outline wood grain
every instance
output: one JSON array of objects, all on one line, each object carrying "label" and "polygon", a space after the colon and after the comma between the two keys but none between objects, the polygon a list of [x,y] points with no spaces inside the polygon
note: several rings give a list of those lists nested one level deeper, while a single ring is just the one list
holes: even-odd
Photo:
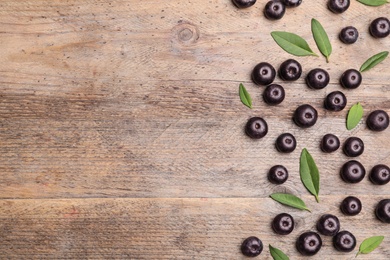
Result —
[{"label": "wood grain", "polygon": [[[226,198],[214,199],[204,198],[182,199],[88,199],[28,200],[2,200],[0,205],[1,219],[0,249],[4,255],[15,256],[19,258],[40,259],[66,258],[77,259],[235,259],[248,259],[239,252],[241,242],[247,237],[253,235],[261,237],[265,247],[262,259],[270,259],[268,248],[268,244],[281,248],[294,259],[298,254],[294,245],[296,237],[301,233],[315,228],[315,222],[324,212],[339,215],[342,229],[353,230],[359,244],[367,237],[373,234],[381,234],[389,227],[374,218],[372,213],[374,205],[365,204],[372,199],[378,200],[384,196],[361,195],[361,199],[365,207],[361,214],[349,218],[341,215],[338,208],[339,200],[337,196],[327,196],[320,205],[306,196],[304,198],[314,213],[286,208],[268,198]],[[270,223],[275,215],[287,210],[295,218],[296,226],[293,233],[287,236],[276,236],[271,229]],[[334,250],[330,237],[323,237],[323,246],[320,252],[314,259],[354,259],[354,254],[340,253]],[[390,242],[386,238],[380,247],[367,256],[371,259],[388,259]],[[365,228],[360,228],[364,222],[371,224]],[[365,255],[360,255],[360,259],[368,259]]]},{"label": "wood grain", "polygon": [[[6,259],[44,258],[219,259],[240,259],[239,244],[247,236],[258,232],[266,244],[271,243],[286,249],[293,259],[300,258],[292,245],[299,232],[314,227],[315,220],[320,214],[330,211],[342,218],[342,225],[354,232],[360,241],[369,236],[390,233],[390,228],[374,220],[372,209],[379,199],[390,197],[390,186],[373,186],[367,178],[355,185],[346,184],[339,178],[339,168],[349,159],[339,150],[332,154],[323,154],[318,147],[321,137],[327,133],[337,134],[342,142],[350,136],[358,136],[365,142],[366,150],[358,159],[368,172],[376,163],[390,164],[390,148],[389,130],[377,134],[367,129],[365,119],[371,110],[382,109],[390,113],[390,59],[386,60],[373,69],[363,73],[363,84],[356,90],[344,90],[338,83],[340,75],[348,68],[358,69],[365,60],[378,52],[390,49],[389,37],[375,40],[368,33],[369,22],[380,16],[390,17],[389,5],[372,8],[352,0],[349,10],[338,16],[326,9],[326,1],[305,1],[297,8],[288,9],[282,20],[267,21],[262,13],[265,2],[258,1],[254,7],[239,11],[229,0],[168,1],[102,0],[96,1],[0,0],[0,195],[1,234],[0,255]],[[286,88],[286,100],[277,107],[267,106],[262,99],[262,87],[255,86],[250,79],[251,70],[258,62],[267,61],[277,68],[287,58],[294,58],[302,64],[303,74],[297,82],[287,83],[277,77],[275,82]],[[293,57],[278,47],[269,35],[271,31],[280,30],[294,32],[306,39],[315,52],[320,54],[311,35],[310,21],[313,17],[321,21],[334,48],[328,64],[323,57]],[[313,154],[321,173],[320,204],[316,204],[300,182],[298,158],[304,146]],[[296,234],[285,237],[276,236],[268,229],[271,218],[281,210],[294,212],[299,219]],[[304,197],[315,210],[311,215],[275,205],[268,197],[272,192],[285,191]],[[296,106],[308,102],[318,109],[319,119],[314,127],[303,130],[294,125],[291,118]],[[346,195],[356,195],[363,200],[368,209],[355,218],[346,218],[337,211],[337,205]],[[270,131],[265,138],[255,141],[246,137],[243,130],[246,122],[251,116],[263,116],[267,121]],[[331,77],[329,86],[322,90],[309,90],[303,81],[307,73],[316,66],[326,69]],[[333,90],[342,90],[348,98],[348,107],[339,113],[323,110],[323,98]],[[275,150],[274,143],[278,135],[288,131],[296,136],[299,145],[293,153],[284,156]],[[350,132],[345,127],[347,108],[360,101],[365,109],[363,122]],[[284,164],[290,172],[290,179],[282,186],[270,185],[266,176],[268,169],[276,164]],[[339,30],[348,25],[354,25],[359,31],[359,39],[354,45],[344,45],[338,39]],[[328,238],[318,259],[353,258],[353,254],[338,254],[332,247]],[[243,82],[254,100],[252,111],[241,104],[238,95],[238,84]],[[390,256],[388,238],[382,247],[360,259],[386,259]],[[263,258],[270,258],[267,250]]]}]

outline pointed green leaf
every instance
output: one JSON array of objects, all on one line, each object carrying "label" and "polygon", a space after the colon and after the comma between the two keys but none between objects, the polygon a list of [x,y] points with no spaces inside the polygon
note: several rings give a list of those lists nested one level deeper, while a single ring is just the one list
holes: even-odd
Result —
[{"label": "pointed green leaf", "polygon": [[354,104],[349,111],[347,117],[347,129],[350,130],[356,127],[360,121],[363,116],[363,109],[362,105],[358,102],[359,103]]},{"label": "pointed green leaf", "polygon": [[379,6],[389,3],[387,0],[356,0],[359,2],[365,5],[372,6]]},{"label": "pointed green leaf", "polygon": [[332,47],[327,34],[324,29],[320,22],[313,18],[311,21],[311,28],[313,36],[318,48],[322,54],[326,57],[326,61],[329,62],[329,56],[331,55],[332,51]]},{"label": "pointed green leaf", "polygon": [[388,56],[389,52],[388,51],[384,51],[374,55],[368,59],[368,60],[364,62],[360,68],[360,72],[363,72],[368,70],[372,68],[384,60]]},{"label": "pointed green leaf", "polygon": [[271,35],[277,44],[283,49],[287,52],[293,55],[298,56],[319,56],[313,52],[306,41],[301,37],[293,33],[286,32],[280,31],[272,31]]},{"label": "pointed green leaf", "polygon": [[242,103],[247,106],[247,107],[252,108],[252,100],[250,95],[247,91],[243,84],[241,83],[239,86],[239,95]]},{"label": "pointed green leaf", "polygon": [[306,206],[303,200],[302,200],[294,195],[290,194],[282,193],[274,193],[270,195],[271,198],[280,203],[288,206],[303,210],[306,210],[310,212],[310,211]]},{"label": "pointed green leaf", "polygon": [[289,257],[280,250],[280,249],[273,247],[269,244],[269,247],[270,253],[274,260],[289,260]]},{"label": "pointed green leaf", "polygon": [[356,256],[360,254],[367,254],[371,252],[377,248],[380,245],[384,238],[384,236],[374,236],[364,240],[361,244],[359,248],[359,252],[356,255]]},{"label": "pointed green leaf", "polygon": [[308,149],[304,148],[301,153],[300,162],[300,174],[301,180],[304,185],[310,193],[314,195],[317,201],[318,202],[319,202],[319,198],[318,198],[320,186],[320,178],[319,171],[313,158],[307,150]]}]

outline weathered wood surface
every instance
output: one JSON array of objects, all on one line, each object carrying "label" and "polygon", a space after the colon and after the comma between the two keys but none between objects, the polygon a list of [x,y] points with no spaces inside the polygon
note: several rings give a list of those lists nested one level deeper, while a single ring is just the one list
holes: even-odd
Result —
[{"label": "weathered wood surface", "polygon": [[[322,107],[324,96],[335,89],[344,91],[348,99],[348,107],[360,101],[365,109],[365,116],[374,109],[383,109],[390,113],[390,59],[364,74],[362,87],[354,90],[343,90],[338,83],[339,76],[348,68],[358,68],[369,57],[377,52],[390,49],[390,39],[373,39],[368,32],[368,22],[379,16],[390,16],[390,6],[372,8],[352,0],[349,10],[340,16],[326,10],[326,1],[304,1],[300,7],[288,10],[281,21],[268,21],[261,15],[265,0],[246,10],[237,10],[229,0],[169,1],[72,1],[22,1],[0,0],[0,229],[0,258],[73,258],[192,259],[240,259],[239,245],[244,238],[253,234],[286,250],[294,260],[300,257],[292,246],[299,232],[314,228],[315,219],[322,213],[333,212],[341,218],[342,227],[353,232],[360,242],[370,235],[390,234],[390,227],[374,219],[372,209],[379,199],[390,197],[390,186],[373,186],[366,177],[360,184],[348,185],[341,181],[337,171],[348,158],[340,150],[332,154],[322,154],[318,142],[325,133],[335,133],[343,141],[350,136],[359,136],[365,142],[366,152],[358,158],[368,171],[377,163],[390,164],[390,148],[389,130],[377,134],[367,130],[364,120],[352,132],[345,129],[346,109],[338,113],[327,112]],[[302,64],[304,71],[301,79],[293,83],[286,83],[277,78],[275,82],[284,86],[287,93],[285,101],[277,107],[268,107],[261,99],[262,88],[256,87],[250,80],[251,69],[260,61],[268,61],[276,67],[287,58],[295,58]],[[323,57],[294,57],[281,50],[268,34],[275,29],[296,32],[307,40],[315,52],[319,53],[311,36],[310,21],[313,16],[320,21],[328,33],[334,49],[328,64]],[[317,161],[321,174],[321,203],[317,205],[299,181],[298,158],[302,147],[307,147]],[[267,197],[274,191],[288,191],[304,197],[314,213],[300,212],[276,204]],[[310,103],[318,109],[320,119],[313,128],[302,130],[292,124],[291,117],[294,110],[301,103]],[[292,235],[282,237],[274,235],[268,226],[273,216],[281,211],[294,212],[299,224]],[[243,128],[247,119],[254,115],[265,117],[270,127],[269,135],[255,142],[244,135]],[[331,76],[331,84],[323,90],[309,90],[303,82],[308,71],[317,67],[325,68]],[[365,208],[361,214],[352,218],[344,217],[337,209],[338,204],[346,195],[356,195],[362,199]],[[273,148],[276,137],[287,130],[297,137],[298,146],[294,154],[282,155]],[[271,185],[266,178],[267,169],[280,162],[290,170],[290,179],[282,186]],[[342,44],[337,37],[338,32],[346,25],[354,25],[361,33],[357,43],[349,46]],[[314,259],[352,259],[354,254],[338,254],[331,246],[330,239],[324,237],[325,247]],[[254,107],[251,111],[242,105],[238,97],[238,85],[243,82],[253,97]],[[390,240],[387,236],[381,247],[360,259],[389,259]],[[266,249],[262,258],[270,258]]]},{"label": "weathered wood surface", "polygon": [[[194,198],[190,199],[128,198],[67,199],[47,200],[4,200],[0,202],[1,231],[0,236],[2,257],[7,256],[22,258],[37,258],[108,259],[248,259],[240,254],[240,242],[248,236],[255,235],[261,237],[265,247],[261,259],[270,259],[268,244],[281,248],[295,260],[299,254],[295,248],[295,239],[301,232],[315,229],[315,221],[324,213],[332,213],[340,216],[342,230],[353,230],[359,244],[366,237],[376,234],[383,234],[388,227],[376,219],[372,213],[374,206],[369,204],[372,199],[378,200],[384,196],[361,195],[361,199],[364,204],[364,210],[355,217],[343,217],[338,208],[339,200],[338,196],[326,196],[320,205],[310,200],[309,196],[304,197],[313,213],[299,211],[294,209],[288,210],[296,220],[296,229],[288,236],[276,236],[270,226],[273,216],[287,209],[268,199],[256,198]],[[331,237],[323,237],[323,246],[319,254],[311,259],[354,259],[354,254],[339,253],[333,249]],[[368,256],[372,259],[386,259],[390,252],[388,239],[383,245]],[[368,259],[363,254],[359,259]]]}]

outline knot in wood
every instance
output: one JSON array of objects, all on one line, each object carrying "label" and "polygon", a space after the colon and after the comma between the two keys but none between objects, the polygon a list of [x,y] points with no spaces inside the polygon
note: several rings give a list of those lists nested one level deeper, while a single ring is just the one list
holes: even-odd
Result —
[{"label": "knot in wood", "polygon": [[199,31],[197,27],[197,26],[187,22],[183,22],[181,23],[180,23],[174,27],[174,32],[177,38],[178,42],[182,43],[183,44],[192,44],[196,42],[199,38]]},{"label": "knot in wood", "polygon": [[182,29],[179,33],[179,40],[183,41],[187,41],[191,40],[192,36],[193,38],[193,33],[189,28],[186,28]]},{"label": "knot in wood", "polygon": [[282,186],[276,185],[278,186],[276,186],[272,189],[272,193],[283,193],[294,194],[294,195],[298,193],[294,188],[284,185]]}]

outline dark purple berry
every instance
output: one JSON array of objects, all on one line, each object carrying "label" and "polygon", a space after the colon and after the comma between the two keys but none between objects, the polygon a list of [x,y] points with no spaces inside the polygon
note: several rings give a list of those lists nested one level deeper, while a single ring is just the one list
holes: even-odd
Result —
[{"label": "dark purple berry", "polygon": [[343,165],[340,171],[340,175],[343,180],[348,183],[357,183],[363,180],[364,176],[365,178],[366,171],[363,165],[359,162],[355,160],[350,160]]},{"label": "dark purple berry", "polygon": [[252,72],[252,79],[255,84],[260,85],[267,85],[271,84],[274,80],[276,76],[276,71],[272,65],[266,62],[261,62],[255,66]]},{"label": "dark purple berry", "polygon": [[362,140],[360,138],[356,137],[349,137],[345,142],[343,148],[343,150],[346,156],[352,157],[356,157],[360,155],[364,152],[364,144]]},{"label": "dark purple berry", "polygon": [[302,0],[283,0],[282,2],[284,3],[286,7],[295,7],[299,6],[302,2]]},{"label": "dark purple berry", "polygon": [[256,0],[232,0],[232,1],[236,7],[241,8],[247,8],[254,5],[256,2]]},{"label": "dark purple berry", "polygon": [[268,132],[268,126],[266,122],[263,118],[257,117],[253,117],[248,120],[248,121],[245,128],[245,131],[248,136],[254,139],[259,139],[264,137]]},{"label": "dark purple berry", "polygon": [[384,185],[390,182],[390,168],[386,165],[382,164],[378,164],[373,167],[370,172],[369,178],[372,183],[378,185]]},{"label": "dark purple berry", "polygon": [[294,151],[296,147],[296,140],[294,136],[292,134],[288,133],[284,133],[277,137],[275,146],[278,151],[284,153],[290,153]]},{"label": "dark purple berry", "polygon": [[321,89],[325,88],[328,84],[330,80],[330,78],[328,72],[323,69],[319,68],[317,68],[312,70],[307,74],[306,78],[306,82],[307,86],[313,89]]},{"label": "dark purple berry", "polygon": [[317,225],[316,226],[319,233],[326,236],[333,236],[337,234],[340,228],[340,224],[339,219],[335,216],[331,214],[324,214],[326,215],[322,215],[320,219],[317,221]]},{"label": "dark purple berry", "polygon": [[268,178],[271,183],[276,184],[283,184],[288,178],[288,171],[284,166],[280,165],[276,165],[272,167],[271,168],[268,173]]},{"label": "dark purple berry", "polygon": [[362,77],[361,73],[357,70],[353,69],[347,69],[342,75],[340,79],[340,83],[344,88],[351,89],[355,89],[359,87],[362,81]]},{"label": "dark purple berry", "polygon": [[342,231],[338,233],[333,237],[333,244],[335,249],[342,252],[349,252],[353,251],[356,245],[356,239],[354,235],[348,231]]},{"label": "dark purple berry", "polygon": [[313,107],[311,105],[305,104],[300,106],[296,109],[294,114],[293,119],[297,126],[304,128],[307,128],[312,126],[316,123],[318,116],[317,110]]},{"label": "dark purple berry", "polygon": [[372,112],[371,112],[367,118],[366,123],[368,128],[373,131],[382,131],[386,129],[389,125],[389,115],[383,110],[376,110]]},{"label": "dark purple berry", "polygon": [[281,85],[275,84],[269,84],[271,85],[267,86],[263,93],[263,98],[266,103],[270,105],[277,105],[281,103],[284,99],[285,97],[285,93],[284,89]]},{"label": "dark purple berry", "polygon": [[350,5],[350,1],[348,0],[329,0],[327,5],[329,10],[333,12],[334,13],[339,14],[344,12],[348,9]]},{"label": "dark purple berry", "polygon": [[352,196],[349,196],[345,198],[340,205],[340,209],[345,215],[352,216],[358,215],[361,211],[362,209],[362,204],[360,200],[356,197]]},{"label": "dark purple berry", "polygon": [[263,245],[262,241],[258,238],[254,236],[251,236],[244,240],[241,246],[241,250],[242,254],[248,257],[255,257],[259,255],[263,250]]},{"label": "dark purple berry", "polygon": [[292,216],[286,213],[282,213],[280,214],[279,214],[274,218],[272,223],[272,227],[276,234],[285,235],[289,234],[293,231],[294,227],[294,220]]},{"label": "dark purple berry", "polygon": [[347,103],[347,99],[345,95],[340,91],[334,91],[330,93],[329,93],[325,99],[324,103],[324,107],[328,110],[333,111],[340,111],[344,109]]},{"label": "dark purple berry", "polygon": [[352,44],[356,42],[359,36],[358,30],[355,27],[351,26],[347,26],[341,30],[339,34],[339,38],[343,43],[348,44]]},{"label": "dark purple berry", "polygon": [[293,59],[289,59],[285,61],[280,65],[278,72],[280,78],[286,81],[293,81],[298,80],[302,73],[302,68],[299,62]]},{"label": "dark purple berry", "polygon": [[285,6],[281,1],[275,0],[271,0],[273,1],[270,1],[265,5],[264,14],[267,19],[274,20],[278,20],[282,18],[284,16],[286,7]]},{"label": "dark purple berry", "polygon": [[321,248],[322,244],[322,240],[320,236],[317,233],[309,231],[309,232],[302,233],[298,238],[296,242],[296,247],[299,252],[303,255],[308,256],[312,256],[316,254]]},{"label": "dark purple berry", "polygon": [[375,214],[377,218],[381,221],[385,223],[390,223],[390,199],[382,199],[377,205],[375,210]]},{"label": "dark purple berry", "polygon": [[383,38],[387,37],[390,33],[390,20],[385,17],[380,17],[378,18],[377,18],[370,23],[369,30],[371,35],[375,38]]},{"label": "dark purple berry", "polygon": [[340,146],[340,142],[338,137],[332,134],[327,134],[323,136],[321,143],[321,149],[323,152],[330,153],[336,151]]}]

